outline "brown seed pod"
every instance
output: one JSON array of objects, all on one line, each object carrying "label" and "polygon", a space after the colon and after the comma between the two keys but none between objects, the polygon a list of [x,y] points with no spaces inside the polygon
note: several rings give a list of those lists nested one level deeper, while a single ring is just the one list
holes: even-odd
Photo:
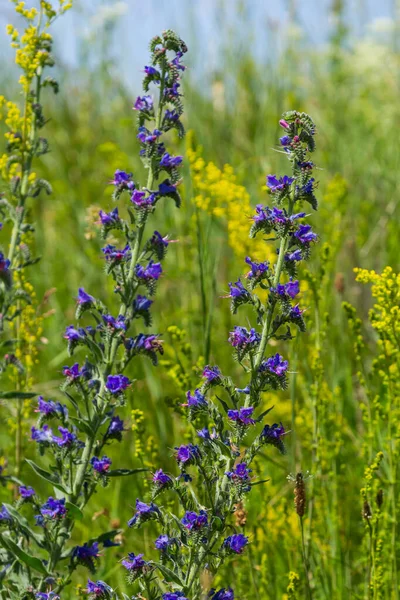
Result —
[{"label": "brown seed pod", "polygon": [[304,482],[303,474],[300,471],[296,476],[296,483],[294,491],[294,504],[296,509],[296,513],[297,513],[299,517],[303,517],[305,513],[306,499],[305,483]]}]

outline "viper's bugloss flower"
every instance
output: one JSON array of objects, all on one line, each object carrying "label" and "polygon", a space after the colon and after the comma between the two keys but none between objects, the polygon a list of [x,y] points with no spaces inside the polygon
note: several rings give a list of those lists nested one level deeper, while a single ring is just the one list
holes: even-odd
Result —
[{"label": "viper's bugloss flower", "polygon": [[272,445],[278,448],[281,453],[285,453],[285,448],[283,443],[282,438],[286,433],[284,426],[281,424],[274,423],[272,426],[265,425],[260,435],[260,440],[264,443]]},{"label": "viper's bugloss flower", "polygon": [[141,312],[148,311],[153,303],[153,301],[145,296],[141,295],[138,295],[135,299],[133,303],[133,307],[136,312]]},{"label": "viper's bugloss flower", "polygon": [[36,494],[35,489],[30,486],[25,486],[23,485],[19,487],[19,491],[20,495],[23,499],[28,499],[32,497]]},{"label": "viper's bugloss flower", "polygon": [[301,161],[303,162],[298,162],[298,165],[300,169],[303,169],[308,170],[313,168],[314,167],[314,163],[311,161]]},{"label": "viper's bugloss flower", "polygon": [[212,440],[211,435],[207,427],[205,427],[197,431],[198,436],[202,439],[207,440]]},{"label": "viper's bugloss flower", "polygon": [[194,392],[194,394],[193,394],[189,391],[186,393],[187,403],[182,405],[190,408],[194,408],[207,407],[208,405],[207,401],[205,397],[200,391],[201,390],[197,388]]},{"label": "viper's bugloss flower", "polygon": [[86,543],[82,546],[78,546],[74,547],[70,556],[78,562],[84,564],[90,568],[93,568],[94,564],[93,560],[99,558],[99,547],[98,542],[94,542],[91,546]]},{"label": "viper's bugloss flower", "polygon": [[118,416],[113,416],[111,419],[109,426],[106,433],[106,437],[109,438],[113,438],[120,439],[121,435],[124,430],[124,421]]},{"label": "viper's bugloss flower", "polygon": [[234,298],[245,297],[249,295],[249,293],[243,285],[240,279],[240,278],[234,283],[229,282],[230,293],[228,297]]},{"label": "viper's bugloss flower", "polygon": [[248,468],[246,462],[241,462],[243,463],[239,463],[234,467],[233,471],[228,472],[224,473],[228,476],[227,477],[233,480],[248,481],[250,480],[250,474],[252,470]]},{"label": "viper's bugloss flower", "polygon": [[309,244],[317,239],[317,235],[313,232],[311,226],[307,224],[301,224],[296,232],[294,233],[294,237],[300,244],[305,245]]},{"label": "viper's bugloss flower", "polygon": [[9,512],[4,504],[3,504],[0,509],[0,522],[4,523],[13,521],[12,520],[12,518]]},{"label": "viper's bugloss flower", "polygon": [[211,366],[207,365],[204,369],[202,375],[206,380],[210,382],[214,382],[220,379],[221,377],[221,372],[218,366]]},{"label": "viper's bugloss flower", "polygon": [[102,318],[103,320],[106,325],[113,329],[126,331],[127,328],[126,319],[123,315],[118,315],[116,319],[112,315],[104,314],[103,313]]},{"label": "viper's bugloss flower", "polygon": [[267,175],[267,185],[272,192],[278,192],[283,190],[292,184],[295,179],[286,175],[278,179],[275,175]]},{"label": "viper's bugloss flower", "polygon": [[170,242],[168,239],[168,236],[162,236],[158,231],[154,231],[154,232],[150,240],[151,245],[155,247],[166,248],[167,248]]},{"label": "viper's bugloss flower", "polygon": [[300,249],[297,249],[292,252],[286,253],[284,258],[286,262],[287,261],[291,261],[296,262],[301,261],[303,257]]},{"label": "viper's bugloss flower", "polygon": [[300,291],[299,286],[299,280],[294,281],[290,280],[290,281],[284,284],[278,284],[276,288],[271,288],[271,291],[275,293],[280,296],[288,296],[293,299]]},{"label": "viper's bugloss flower", "polygon": [[138,523],[152,519],[156,518],[160,515],[160,511],[157,505],[152,502],[150,504],[146,504],[138,499],[136,501],[136,512],[134,516],[128,521],[128,527],[132,527]]},{"label": "viper's bugloss flower", "polygon": [[243,534],[234,534],[227,537],[224,541],[222,547],[229,551],[233,553],[240,554],[242,553],[245,547],[248,543],[248,538]]},{"label": "viper's bugloss flower", "polygon": [[310,178],[307,182],[302,188],[302,193],[307,194],[311,194],[313,191],[315,179],[314,178]]},{"label": "viper's bugloss flower", "polygon": [[119,249],[114,245],[108,244],[101,249],[105,257],[106,261],[115,261],[119,262],[125,260],[129,258],[131,254],[131,249],[128,243],[123,249]]},{"label": "viper's bugloss flower", "polygon": [[181,95],[178,90],[180,86],[180,84],[179,83],[175,81],[172,85],[171,87],[166,87],[164,90],[164,92],[165,96],[170,97],[178,97]]},{"label": "viper's bugloss flower", "polygon": [[86,591],[89,595],[90,594],[96,598],[103,599],[110,598],[114,590],[104,582],[100,580],[94,582],[88,579]]},{"label": "viper's bugloss flower", "polygon": [[101,459],[95,456],[93,456],[90,461],[90,463],[95,471],[100,474],[106,474],[110,467],[112,463],[111,459],[109,457],[105,456],[104,455]]},{"label": "viper's bugloss flower", "polygon": [[120,186],[125,185],[123,186],[129,187],[133,189],[134,185],[133,181],[131,181],[132,177],[132,173],[128,173],[122,170],[117,169],[114,175],[114,179],[109,182],[111,184],[116,186]]},{"label": "viper's bugloss flower", "polygon": [[187,511],[181,520],[183,526],[190,531],[197,531],[207,526],[208,524],[208,518],[207,514],[204,510],[200,510],[198,514],[192,511]]},{"label": "viper's bugloss flower", "polygon": [[250,417],[254,411],[254,407],[244,407],[237,410],[233,409],[228,410],[227,415],[230,420],[235,422],[241,425],[251,425],[255,424],[255,420]]},{"label": "viper's bugloss flower", "polygon": [[184,595],[182,592],[178,591],[174,592],[168,592],[163,594],[162,596],[162,600],[188,600]]},{"label": "viper's bugloss flower", "polygon": [[182,445],[175,448],[176,452],[176,458],[179,464],[187,464],[195,460],[200,457],[200,451],[197,445],[190,444],[186,445]]},{"label": "viper's bugloss flower", "polygon": [[152,480],[157,486],[159,488],[167,487],[168,486],[172,485],[173,482],[170,476],[165,473],[162,469],[158,469],[154,474]]},{"label": "viper's bugloss flower", "polygon": [[278,376],[281,376],[285,374],[288,368],[288,361],[283,359],[283,358],[279,353],[277,353],[270,357],[260,365],[260,372],[268,371]]},{"label": "viper's bugloss flower", "polygon": [[53,443],[53,433],[51,428],[46,424],[41,428],[43,429],[38,429],[33,426],[31,428],[31,439],[39,443]]},{"label": "viper's bugloss flower", "polygon": [[99,215],[101,224],[107,226],[109,226],[117,224],[120,220],[118,209],[116,206],[111,212],[107,213],[102,210],[99,211]]},{"label": "viper's bugloss flower", "polygon": [[82,341],[85,339],[86,335],[86,331],[82,328],[76,328],[72,325],[68,325],[70,326],[67,326],[64,334],[64,338],[71,342],[77,342]]},{"label": "viper's bugloss flower", "polygon": [[133,553],[129,553],[127,559],[121,560],[122,564],[127,570],[132,571],[137,571],[141,570],[148,564],[143,558],[144,554],[140,554],[136,555]]},{"label": "viper's bugloss flower", "polygon": [[177,122],[179,119],[179,114],[176,109],[171,110],[167,109],[166,109],[164,118],[165,118],[166,121],[175,122]]},{"label": "viper's bugloss flower", "polygon": [[215,591],[215,589],[210,590],[208,597],[212,600],[234,600],[234,593],[232,589],[230,588],[227,589],[223,588],[218,591]]},{"label": "viper's bugloss flower", "polygon": [[290,127],[287,121],[283,119],[282,118],[279,122],[280,126],[287,130],[287,129],[291,128]]},{"label": "viper's bugloss flower", "polygon": [[170,538],[165,534],[161,534],[155,541],[155,548],[162,551],[166,551],[170,545],[171,546],[175,542]]},{"label": "viper's bugloss flower", "polygon": [[251,270],[246,274],[247,279],[259,278],[263,276],[267,273],[269,269],[269,265],[268,261],[258,263],[253,261],[252,261],[250,257],[246,257],[245,262],[249,265]]},{"label": "viper's bugloss flower", "polygon": [[159,335],[154,334],[148,335],[144,334],[140,334],[134,338],[129,338],[125,341],[125,345],[126,349],[130,351],[134,350],[150,352],[158,352],[163,353],[163,346],[162,348],[163,341],[159,339]]},{"label": "viper's bugloss flower", "polygon": [[139,126],[137,137],[142,143],[147,144],[152,144],[157,141],[158,138],[162,135],[162,131],[155,129],[151,133],[146,127],[142,126],[140,128]]},{"label": "viper's bugloss flower", "polygon": [[38,600],[61,600],[59,595],[55,592],[53,591],[49,591],[51,592],[37,592],[34,597]]},{"label": "viper's bugloss flower", "polygon": [[9,259],[6,259],[3,253],[1,251],[0,253],[0,272],[5,272],[9,270],[10,264],[11,264]]},{"label": "viper's bugloss flower", "polygon": [[151,259],[146,267],[138,264],[135,266],[136,276],[140,279],[144,281],[158,280],[162,273],[162,267],[160,263],[155,263]]},{"label": "viper's bugloss flower", "polygon": [[176,192],[176,185],[173,184],[167,179],[161,183],[158,188],[158,193],[161,195],[165,195],[172,194]]},{"label": "viper's bugloss flower", "polygon": [[145,74],[155,79],[153,80],[159,82],[161,79],[161,75],[157,69],[152,66],[145,66],[144,69]]},{"label": "viper's bugloss flower", "polygon": [[286,135],[279,138],[280,142],[281,145],[285,147],[289,145],[290,145],[291,141],[292,141],[290,137],[291,136]]},{"label": "viper's bugloss flower", "polygon": [[51,400],[47,401],[44,400],[43,396],[38,396],[38,408],[34,411],[41,413],[46,417],[50,417],[55,415],[58,413],[61,418],[66,419],[68,416],[68,410],[66,406],[58,402],[55,402]]},{"label": "viper's bugloss flower", "polygon": [[86,292],[85,292],[84,288],[80,287],[78,290],[78,295],[76,299],[78,304],[83,305],[87,305],[92,304],[95,302],[95,298]]},{"label": "viper's bugloss flower", "polygon": [[111,394],[116,395],[122,393],[131,383],[129,378],[123,375],[110,375],[107,377],[106,386],[107,389]]},{"label": "viper's bugloss flower", "polygon": [[41,517],[45,517],[52,520],[57,519],[63,518],[66,514],[67,510],[65,506],[65,502],[66,502],[65,498],[60,499],[56,499],[50,496],[47,501],[40,508]]},{"label": "viper's bugloss flower", "polygon": [[153,107],[154,104],[152,96],[148,95],[143,95],[145,96],[138,96],[133,107],[135,110],[142,111],[151,111]]},{"label": "viper's bugloss flower", "polygon": [[260,339],[260,336],[253,327],[249,332],[245,327],[235,326],[233,331],[230,332],[229,341],[233,347],[239,348],[243,348],[253,346],[259,343]]},{"label": "viper's bugloss flower", "polygon": [[299,318],[301,318],[304,312],[304,309],[300,309],[299,305],[297,303],[296,305],[292,307],[290,311],[289,316],[294,319]]},{"label": "viper's bugloss flower", "polygon": [[53,442],[54,442],[60,447],[68,447],[72,445],[77,439],[77,436],[66,428],[60,426],[58,429],[61,434],[61,437],[57,436],[53,436]]},{"label": "viper's bugloss flower", "polygon": [[147,195],[147,191],[135,190],[134,191],[131,197],[131,202],[137,206],[139,207],[150,206],[154,204],[156,200],[156,196],[154,193],[152,194]]},{"label": "viper's bugloss flower", "polygon": [[177,167],[181,164],[183,160],[183,156],[173,156],[166,152],[162,157],[160,162],[160,166],[166,169],[171,169],[169,168]]},{"label": "viper's bugloss flower", "polygon": [[71,380],[75,380],[79,378],[84,374],[83,369],[81,371],[78,363],[76,363],[70,367],[67,366],[63,367],[63,375],[66,377],[70,378]]}]

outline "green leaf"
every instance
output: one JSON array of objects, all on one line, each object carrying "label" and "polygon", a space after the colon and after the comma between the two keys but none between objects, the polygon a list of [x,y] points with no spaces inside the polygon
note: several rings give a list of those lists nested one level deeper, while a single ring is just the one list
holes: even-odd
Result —
[{"label": "green leaf", "polygon": [[232,457],[232,453],[230,447],[223,443],[220,439],[217,438],[212,440],[212,443],[217,446],[218,446],[221,451],[222,454],[227,458],[231,459]]},{"label": "green leaf", "polygon": [[39,547],[45,547],[43,544],[43,540],[31,529],[28,521],[11,505],[4,503],[4,505],[9,513],[18,524],[20,529],[26,536],[31,538],[37,543]]},{"label": "green leaf", "polygon": [[76,425],[79,430],[83,432],[88,436],[93,436],[93,431],[88,423],[82,419],[77,417],[70,416],[70,420],[72,420]]},{"label": "green leaf", "polygon": [[15,399],[19,400],[30,399],[37,396],[37,393],[30,392],[8,391],[0,391],[0,399],[8,400],[9,399]]},{"label": "green leaf", "polygon": [[83,514],[80,508],[74,504],[70,502],[66,502],[65,506],[67,509],[69,514],[73,519],[78,520],[82,520],[83,518]]},{"label": "green leaf", "polygon": [[263,412],[256,420],[256,422],[262,422],[263,418],[274,408],[274,405]]},{"label": "green leaf", "polygon": [[123,531],[120,529],[115,529],[107,532],[103,533],[96,537],[89,539],[87,543],[88,545],[92,545],[95,542],[102,543],[107,540],[114,538],[117,534],[121,533]]},{"label": "green leaf", "polygon": [[181,580],[179,576],[170,569],[164,565],[160,563],[155,562],[156,567],[162,572],[165,577],[167,582],[173,582],[179,585],[179,586],[183,586],[185,584]]},{"label": "green leaf", "polygon": [[269,479],[264,479],[266,480],[262,480],[254,482],[250,484],[252,487],[258,485],[265,483],[271,480]]},{"label": "green leaf", "polygon": [[43,574],[44,575],[49,576],[48,572],[40,559],[34,557],[27,553],[16,544],[11,538],[7,538],[0,533],[0,543],[13,554],[13,555],[19,559],[19,561],[24,563],[31,568]]},{"label": "green leaf", "polygon": [[43,479],[50,483],[56,488],[65,494],[69,494],[69,491],[61,484],[57,475],[49,472],[43,469],[37,465],[32,461],[28,459],[24,459],[38,475]]},{"label": "green leaf", "polygon": [[136,474],[142,472],[146,472],[150,470],[146,468],[137,468],[135,469],[118,469],[112,470],[107,472],[107,476],[112,477],[124,476],[128,476]]}]

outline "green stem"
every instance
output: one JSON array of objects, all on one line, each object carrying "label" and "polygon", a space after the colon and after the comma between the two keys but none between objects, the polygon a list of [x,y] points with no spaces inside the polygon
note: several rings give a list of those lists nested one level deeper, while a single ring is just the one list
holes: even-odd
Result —
[{"label": "green stem", "polygon": [[306,554],[305,541],[303,521],[303,518],[299,516],[301,532],[301,540],[302,550],[303,564],[305,573],[306,583],[307,595],[309,600],[312,600],[312,593],[310,584],[309,573],[309,563]]}]

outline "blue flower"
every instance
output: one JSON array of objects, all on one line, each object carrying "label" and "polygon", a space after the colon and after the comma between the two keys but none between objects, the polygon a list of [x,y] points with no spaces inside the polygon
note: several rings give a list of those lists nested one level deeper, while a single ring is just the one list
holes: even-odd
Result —
[{"label": "blue flower", "polygon": [[204,369],[202,374],[205,379],[210,382],[215,382],[221,379],[221,372],[218,366],[211,366],[207,365]]},{"label": "blue flower", "polygon": [[78,290],[77,303],[83,305],[88,305],[94,303],[95,300],[94,297],[89,294],[85,292],[84,288],[80,287]]},{"label": "blue flower", "polygon": [[65,502],[66,502],[65,498],[60,499],[56,499],[50,496],[47,501],[41,506],[40,511],[42,517],[46,517],[52,520],[57,519],[63,518],[66,514],[67,510],[65,506]]},{"label": "blue flower", "polygon": [[90,547],[87,542],[82,546],[77,546],[73,548],[71,555],[72,559],[74,559],[78,562],[86,565],[89,569],[94,570],[94,560],[100,557],[99,551],[98,542],[94,542]]},{"label": "blue flower", "polygon": [[285,261],[290,261],[297,262],[302,260],[302,254],[300,249],[297,249],[292,252],[288,253],[285,254]]},{"label": "blue flower", "polygon": [[168,153],[166,152],[162,157],[160,162],[160,166],[166,169],[170,169],[174,167],[178,167],[182,162],[184,157],[180,156],[172,156]]},{"label": "blue flower", "polygon": [[139,571],[143,569],[147,564],[147,562],[143,560],[143,554],[140,554],[136,555],[133,553],[129,553],[128,555],[128,559],[126,559],[122,560],[122,565],[129,571]]},{"label": "blue flower", "polygon": [[248,469],[247,464],[244,462],[240,463],[238,463],[233,470],[234,471],[227,472],[225,473],[229,479],[231,479],[235,481],[249,481],[250,479],[250,473],[253,471],[250,469]]},{"label": "blue flower", "polygon": [[198,514],[192,511],[187,511],[181,521],[183,526],[190,531],[197,531],[207,526],[208,524],[208,518],[207,514],[204,510],[200,510]]},{"label": "blue flower", "polygon": [[152,479],[155,484],[156,484],[158,488],[163,488],[172,485],[173,481],[172,481],[171,477],[164,473],[162,469],[158,469],[154,474]]},{"label": "blue flower", "polygon": [[155,548],[162,551],[166,551],[170,545],[174,544],[173,540],[166,535],[165,534],[161,534],[155,541]]},{"label": "blue flower", "polygon": [[97,598],[103,599],[110,598],[113,592],[112,588],[102,581],[100,580],[94,582],[89,579],[88,580],[86,592]]},{"label": "blue flower", "polygon": [[106,433],[106,437],[109,438],[121,439],[121,435],[124,430],[124,421],[118,416],[113,416],[111,419],[109,426]]},{"label": "blue flower", "polygon": [[259,343],[260,339],[260,336],[253,327],[249,332],[245,327],[235,326],[233,331],[230,332],[229,341],[233,347],[242,349],[253,346]]},{"label": "blue flower", "polygon": [[286,135],[279,138],[280,140],[280,144],[285,147],[289,145],[290,145],[291,141],[292,141],[290,137],[291,136]]},{"label": "blue flower", "polygon": [[282,454],[286,453],[285,452],[285,448],[283,443],[282,438],[287,433],[282,423],[279,426],[276,422],[271,426],[265,425],[260,435],[260,440],[265,443],[277,447]]},{"label": "blue flower", "polygon": [[188,402],[182,406],[186,406],[190,408],[196,408],[207,407],[208,405],[207,401],[205,397],[200,391],[200,389],[196,389],[193,395],[189,390],[186,394],[187,401]]},{"label": "blue flower", "polygon": [[135,268],[136,276],[140,279],[145,281],[158,280],[162,273],[162,267],[160,263],[155,263],[151,259],[146,267],[144,267],[141,265],[137,264]]},{"label": "blue flower", "polygon": [[52,443],[53,441],[53,433],[51,428],[46,424],[45,424],[42,429],[38,429],[33,426],[31,428],[31,439],[39,443]]},{"label": "blue flower", "polygon": [[24,499],[28,499],[34,496],[36,492],[35,491],[32,487],[28,486],[21,485],[19,488],[19,492],[22,498]]},{"label": "blue flower", "polygon": [[263,372],[267,370],[272,373],[278,376],[281,376],[285,374],[288,368],[288,361],[283,359],[283,357],[278,353],[270,357],[260,365],[260,371]]},{"label": "blue flower", "polygon": [[107,389],[111,394],[116,395],[122,393],[129,386],[131,382],[130,382],[129,378],[123,375],[110,375],[107,377],[106,386]]},{"label": "blue flower", "polygon": [[184,464],[189,464],[195,460],[200,457],[200,452],[198,446],[191,444],[186,445],[182,445],[175,448],[176,452],[176,458],[179,463]]},{"label": "blue flower", "polygon": [[230,588],[227,589],[223,588],[218,591],[213,590],[215,589],[210,590],[209,595],[210,600],[234,600],[234,593],[232,589]]},{"label": "blue flower", "polygon": [[126,320],[124,316],[122,315],[118,315],[116,319],[112,315],[104,314],[102,316],[104,323],[108,326],[113,329],[126,331],[127,327]]},{"label": "blue flower", "polygon": [[70,342],[74,342],[76,343],[85,339],[86,335],[85,329],[81,328],[76,329],[73,325],[68,325],[70,326],[67,326],[64,334],[64,338],[68,340]]},{"label": "blue flower", "polygon": [[12,518],[6,507],[3,504],[0,509],[0,522],[4,523],[7,522],[11,522],[12,520]]},{"label": "blue flower", "polygon": [[152,501],[149,505],[137,499],[136,502],[136,512],[134,516],[128,521],[128,527],[132,527],[137,524],[140,524],[141,522],[156,518],[158,518],[160,514],[159,508]]},{"label": "blue flower", "polygon": [[102,210],[99,211],[99,215],[100,219],[102,225],[106,225],[109,226],[117,224],[120,220],[118,210],[116,206],[110,213],[106,213]]},{"label": "blue flower", "polygon": [[294,234],[294,236],[300,244],[305,245],[309,244],[317,239],[317,235],[313,232],[310,225],[306,224],[301,224],[298,229]]},{"label": "blue flower", "polygon": [[162,600],[188,600],[184,595],[182,592],[178,591],[174,592],[168,592],[163,594],[162,596]]},{"label": "blue flower", "polygon": [[81,371],[78,363],[75,363],[72,367],[68,367],[68,366],[63,367],[63,375],[67,377],[72,380],[75,380],[79,378],[83,375],[83,368]]},{"label": "blue flower", "polygon": [[233,283],[229,283],[230,293],[228,297],[235,298],[241,298],[245,297],[249,295],[248,291],[246,290],[241,281],[239,277],[237,282]]},{"label": "blue flower", "polygon": [[136,100],[133,108],[136,110],[141,111],[150,111],[153,107],[153,98],[149,95],[146,95],[142,96],[138,96]]},{"label": "blue flower", "polygon": [[134,190],[132,195],[131,198],[131,202],[137,206],[139,207],[150,206],[154,204],[156,200],[156,196],[153,192],[153,194],[148,194],[147,196],[147,192],[138,190]]},{"label": "blue flower", "polygon": [[269,265],[268,261],[258,263],[252,261],[250,257],[246,257],[245,262],[250,266],[251,270],[247,273],[246,277],[249,279],[258,278],[265,276],[269,269]]},{"label": "blue flower", "polygon": [[248,543],[248,539],[245,535],[241,534],[234,534],[227,537],[224,541],[222,547],[232,553],[241,554]]},{"label": "blue flower", "polygon": [[131,249],[128,243],[123,249],[117,249],[115,245],[107,244],[102,250],[106,261],[115,261],[119,262],[125,260],[129,258],[131,254]]},{"label": "blue flower", "polygon": [[132,173],[128,173],[122,170],[117,169],[114,175],[114,179],[109,182],[111,184],[117,186],[122,186],[134,189],[134,184],[131,180],[132,176]]},{"label": "blue flower", "polygon": [[278,179],[275,175],[267,175],[267,185],[272,192],[277,192],[281,191],[290,186],[294,182],[294,178],[286,176],[286,175]]},{"label": "blue flower", "polygon": [[228,410],[227,415],[229,419],[241,425],[254,425],[256,421],[250,417],[254,411],[254,407],[244,407],[237,410]]},{"label": "blue flower", "polygon": [[144,69],[145,74],[149,76],[155,81],[158,83],[159,81],[160,83],[161,76],[158,70],[152,66],[145,66]]},{"label": "blue flower", "polygon": [[91,464],[94,470],[98,473],[102,475],[107,474],[107,472],[112,463],[111,459],[107,456],[103,456],[101,459],[95,456],[93,456],[90,461]]}]

